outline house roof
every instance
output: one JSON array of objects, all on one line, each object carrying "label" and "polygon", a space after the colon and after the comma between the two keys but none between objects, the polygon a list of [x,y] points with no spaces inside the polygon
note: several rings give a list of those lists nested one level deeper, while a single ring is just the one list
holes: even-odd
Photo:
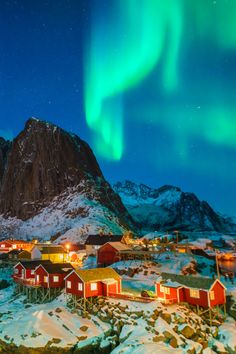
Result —
[{"label": "house roof", "polygon": [[94,268],[96,269],[80,270],[82,269],[76,270],[76,274],[85,282],[101,281],[113,279],[118,280],[121,278],[120,276],[114,269],[110,268]]},{"label": "house roof", "polygon": [[16,254],[17,255],[23,251],[20,249],[15,249],[10,251],[9,250],[8,255],[12,255]]},{"label": "house roof", "polygon": [[34,269],[41,264],[44,265],[48,263],[51,264],[51,261],[47,260],[35,260],[31,261],[20,261],[18,264],[20,263],[25,269]]},{"label": "house roof", "polygon": [[161,277],[167,287],[166,282],[167,281],[177,283],[181,286],[182,285],[186,286],[190,288],[200,289],[209,290],[216,280],[211,278],[193,276],[187,275],[183,275],[168,273],[161,273]]},{"label": "house roof", "polygon": [[41,248],[40,246],[39,249],[42,255],[43,254],[65,254],[66,252],[62,246],[44,246]]},{"label": "house roof", "polygon": [[119,242],[122,240],[123,236],[124,235],[89,235],[85,243],[85,245],[102,245],[108,242]]},{"label": "house roof", "polygon": [[48,273],[53,274],[62,274],[70,272],[74,269],[72,265],[69,263],[47,263],[45,264],[40,264],[38,267],[41,265]]},{"label": "house roof", "polygon": [[106,243],[110,245],[114,248],[119,251],[128,250],[132,249],[127,245],[120,242],[108,242]]}]

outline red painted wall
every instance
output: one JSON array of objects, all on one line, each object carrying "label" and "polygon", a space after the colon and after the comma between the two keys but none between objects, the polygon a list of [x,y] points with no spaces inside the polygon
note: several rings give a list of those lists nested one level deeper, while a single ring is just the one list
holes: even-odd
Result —
[{"label": "red painted wall", "polygon": [[[76,295],[82,297],[83,297],[83,290],[81,291],[78,290],[78,283],[82,283],[84,288],[84,284],[78,276],[77,274],[73,272],[66,278],[65,282],[66,292],[70,294]],[[67,288],[67,281],[71,281],[71,289]]]},{"label": "red painted wall", "polygon": [[109,244],[105,244],[99,248],[97,252],[97,263],[103,265],[108,265],[112,264],[117,261],[118,261],[118,251],[115,249]]},{"label": "red painted wall", "polygon": [[[212,291],[214,291],[215,298],[214,300],[210,300],[210,306],[212,307],[218,305],[224,304],[226,302],[226,298],[225,291],[224,287],[217,281],[211,290]],[[209,295],[210,297],[210,294]]]},{"label": "red painted wall", "polygon": [[[93,282],[97,284],[97,289],[95,290],[91,290],[91,284],[90,282],[84,283],[82,281],[77,274],[73,272],[67,277],[65,281],[66,291],[67,293],[87,298],[88,297],[103,296],[101,295],[107,296],[107,290],[113,293],[115,292],[116,294],[117,290],[116,290],[118,287],[118,292],[122,291],[121,290],[121,281],[119,280],[116,289],[116,285],[114,284],[107,285],[102,283],[101,281],[95,282]],[[79,291],[78,288],[78,283],[82,283],[84,291]],[[67,281],[71,281],[71,288],[67,288]]]},{"label": "red painted wall", "polygon": [[189,304],[202,306],[203,307],[208,307],[208,292],[204,290],[199,290],[199,292],[200,298],[194,298],[190,297],[190,289],[186,288],[185,289],[185,294],[186,302],[190,303]]},{"label": "red painted wall", "polygon": [[[58,273],[52,274],[48,274],[41,265],[36,269],[35,274],[35,279],[37,282],[37,274],[39,277],[39,281],[42,287],[49,288],[63,288],[64,286],[64,274],[56,274]],[[58,276],[59,280],[58,282],[54,282],[53,279],[54,276]],[[44,282],[44,276],[48,276],[48,282]]]},{"label": "red painted wall", "polygon": [[170,286],[169,290],[170,288],[170,294],[164,294],[164,292],[161,292],[160,289],[160,283],[156,283],[156,293],[157,297],[162,298],[168,300],[172,300],[174,302],[178,302],[177,292],[177,288],[171,288]]},{"label": "red painted wall", "polygon": [[179,302],[186,302],[185,289],[183,288],[179,288]]}]

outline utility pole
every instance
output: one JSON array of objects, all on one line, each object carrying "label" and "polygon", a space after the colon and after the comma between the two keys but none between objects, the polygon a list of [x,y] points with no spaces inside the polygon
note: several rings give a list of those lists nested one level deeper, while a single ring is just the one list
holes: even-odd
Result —
[{"label": "utility pole", "polygon": [[220,280],[220,273],[218,261],[217,250],[215,249],[216,264],[217,274],[218,279]]}]

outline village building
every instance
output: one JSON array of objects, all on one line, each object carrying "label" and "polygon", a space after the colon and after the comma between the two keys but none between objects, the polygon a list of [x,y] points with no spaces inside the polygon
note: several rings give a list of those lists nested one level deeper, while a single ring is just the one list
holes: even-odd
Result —
[{"label": "village building", "polygon": [[191,305],[197,306],[197,308],[211,308],[216,306],[225,305],[226,301],[226,288],[219,279],[206,278],[202,277],[195,277],[188,275],[180,275],[168,273],[161,273],[161,275],[157,282],[155,283],[156,295],[158,299],[166,303],[178,303],[185,302]]},{"label": "village building", "polygon": [[110,268],[94,268],[96,269],[80,270],[74,270],[69,274],[65,278],[65,288],[67,294],[71,295],[74,308],[75,307],[81,307],[86,308],[86,299],[101,296],[107,296],[121,293],[121,277],[114,269]]},{"label": "village building", "polygon": [[50,301],[56,297],[61,291],[65,284],[64,279],[66,275],[74,269],[69,263],[58,264],[54,264],[50,261],[46,260],[45,261],[39,260],[41,261],[33,261],[19,262],[15,265],[14,270],[13,278],[16,284],[16,293],[26,295],[27,301],[37,303],[42,303]]},{"label": "village building", "polygon": [[64,280],[66,275],[74,269],[72,265],[68,263],[57,264],[53,263],[45,263],[37,266],[34,272],[35,278],[35,283],[45,288],[64,288]]},{"label": "village building", "polygon": [[31,252],[31,258],[34,260],[49,260],[53,263],[63,263],[67,261],[68,259],[68,253],[64,248],[63,246],[57,245],[38,245],[34,246]]},{"label": "village building", "polygon": [[36,260],[38,261],[32,260],[34,261],[21,261],[16,264],[13,268],[14,270],[13,277],[14,281],[23,285],[30,285],[35,283],[35,270],[40,264],[51,263],[50,261],[46,261]]},{"label": "village building", "polygon": [[107,266],[112,264],[121,260],[121,257],[120,252],[132,249],[127,245],[120,242],[107,242],[98,249],[97,254],[97,264],[101,266]]},{"label": "village building", "polygon": [[123,235],[89,235],[85,243],[86,250],[86,254],[89,255],[97,255],[97,250],[103,245],[108,242],[120,242],[125,243],[125,240]]},{"label": "village building", "polygon": [[22,260],[31,260],[31,253],[29,251],[14,249],[16,250],[10,250],[12,251],[8,252],[8,259],[13,261]]},{"label": "village building", "polygon": [[33,246],[32,243],[22,240],[17,240],[10,239],[6,240],[0,241],[0,252],[3,253],[7,253],[11,251],[12,250],[20,249],[21,250],[27,250],[27,251],[31,250]]}]

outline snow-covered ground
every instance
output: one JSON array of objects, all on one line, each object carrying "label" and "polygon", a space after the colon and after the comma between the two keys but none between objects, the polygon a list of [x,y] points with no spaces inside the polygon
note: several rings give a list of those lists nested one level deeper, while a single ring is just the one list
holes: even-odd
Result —
[{"label": "snow-covered ground", "polygon": [[57,243],[70,241],[72,243],[84,242],[89,234],[97,234],[101,229],[106,233],[112,232],[114,234],[122,234],[125,230],[120,223],[118,217],[111,211],[95,200],[88,199],[85,194],[80,194],[72,189],[68,189],[66,192],[55,198],[49,206],[45,208],[36,216],[26,221],[24,221],[14,218],[5,219],[0,214],[0,235],[9,234],[20,239],[23,234],[25,239],[32,239],[37,238],[47,240],[58,233],[62,235],[57,239]]},{"label": "snow-covered ground", "polygon": [[27,347],[44,347],[50,341],[55,341],[51,346],[66,347],[71,347],[76,344],[79,340],[87,340],[99,336],[103,336],[110,328],[109,324],[104,323],[96,318],[87,319],[72,313],[65,307],[65,297],[63,294],[51,303],[36,305],[25,305],[23,296],[18,297],[13,300],[13,288],[11,287],[5,290],[0,290],[0,313],[1,317],[0,334],[0,339],[9,343],[13,340],[16,345],[23,345]]}]

